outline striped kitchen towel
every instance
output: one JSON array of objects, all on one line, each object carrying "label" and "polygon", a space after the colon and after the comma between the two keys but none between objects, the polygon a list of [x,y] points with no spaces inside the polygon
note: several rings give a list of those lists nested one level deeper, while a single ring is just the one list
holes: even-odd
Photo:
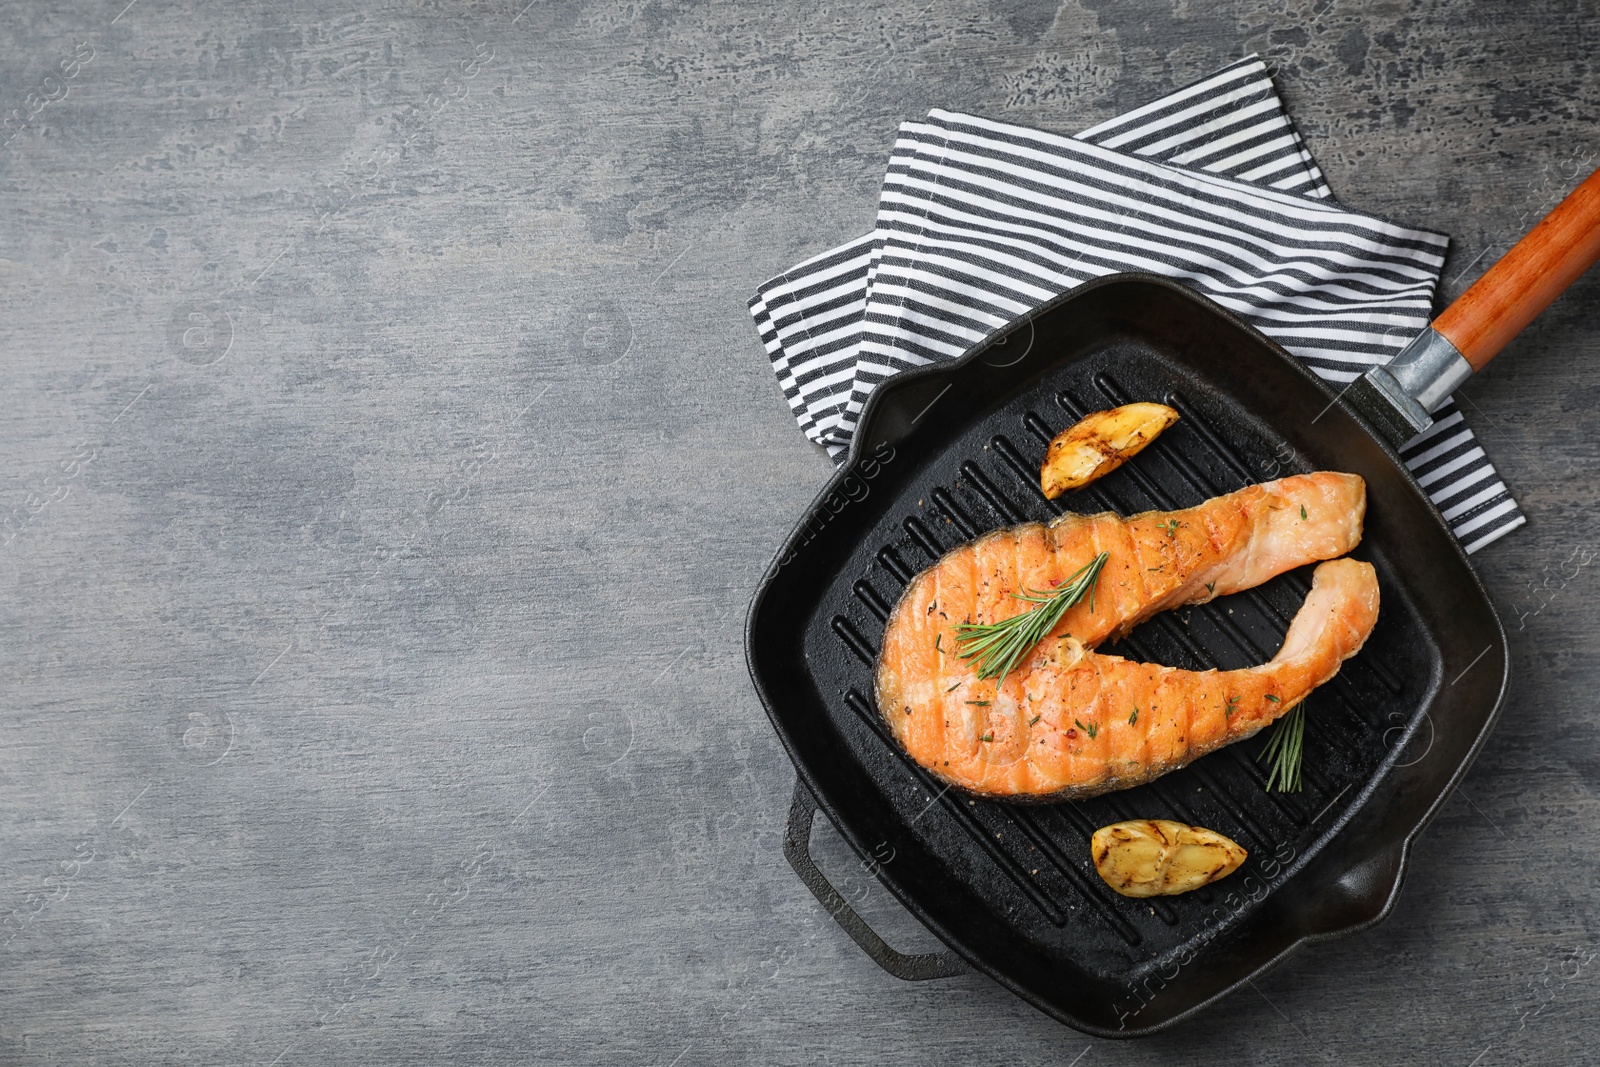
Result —
[{"label": "striped kitchen towel", "polygon": [[[883,379],[901,370],[956,356],[1056,294],[1097,276],[1137,269],[1180,279],[1249,320],[1330,382],[1347,383],[1371,365],[1385,362],[1427,325],[1447,238],[1345,210],[1336,203],[1285,112],[1264,64],[1252,56],[1180,91],[1069,138],[942,110],[901,126],[884,184],[874,233],[802,263],[761,286],[750,307],[781,386],[804,432],[840,460],[868,395]],[[1437,413],[1435,425],[1401,451],[1404,459],[1469,552],[1482,547],[1526,521],[1452,402]]]}]

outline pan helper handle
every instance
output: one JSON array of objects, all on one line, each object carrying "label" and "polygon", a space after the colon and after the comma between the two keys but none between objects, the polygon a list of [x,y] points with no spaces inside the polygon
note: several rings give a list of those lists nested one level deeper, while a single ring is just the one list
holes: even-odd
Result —
[{"label": "pan helper handle", "polygon": [[[1600,172],[1596,170],[1385,367],[1374,368],[1362,379],[1371,389],[1353,390],[1352,402],[1397,445],[1432,424],[1431,415],[1462,382],[1484,366],[1559,295],[1600,258]],[[1389,409],[1373,411],[1375,398],[1386,402]]]}]

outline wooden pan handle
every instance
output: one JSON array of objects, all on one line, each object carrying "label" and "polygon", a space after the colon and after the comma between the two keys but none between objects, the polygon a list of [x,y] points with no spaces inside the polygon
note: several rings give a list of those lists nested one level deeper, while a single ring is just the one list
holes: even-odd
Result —
[{"label": "wooden pan handle", "polygon": [[1475,370],[1479,370],[1600,257],[1600,170],[1596,170],[1435,320],[1432,327],[1451,342]]}]

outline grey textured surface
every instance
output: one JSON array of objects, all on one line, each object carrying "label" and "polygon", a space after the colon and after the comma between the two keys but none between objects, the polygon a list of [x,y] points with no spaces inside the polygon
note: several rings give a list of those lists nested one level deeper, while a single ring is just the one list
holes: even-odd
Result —
[{"label": "grey textured surface", "polygon": [[[877,971],[810,898],[780,856],[792,772],[752,694],[742,659],[741,620],[760,570],[830,469],[786,414],[743,308],[756,281],[866,228],[895,122],[940,104],[1070,132],[1254,50],[1265,53],[1336,192],[1347,204],[1453,233],[1452,296],[1600,158],[1593,0],[1229,0],[814,4],[115,1],[0,5],[0,360],[0,895],[0,1064],[403,1064],[407,1063],[866,1064],[1554,1063],[1590,1056],[1600,977],[1596,584],[1600,422],[1594,360],[1600,277],[1588,277],[1465,391],[1471,417],[1532,521],[1477,560],[1512,633],[1517,690],[1492,745],[1422,842],[1396,913],[1378,929],[1304,953],[1180,1031],[1131,1045],[1084,1039],[974,976],[908,986]],[[827,830],[817,832],[824,863],[902,947],[924,945]]]}]

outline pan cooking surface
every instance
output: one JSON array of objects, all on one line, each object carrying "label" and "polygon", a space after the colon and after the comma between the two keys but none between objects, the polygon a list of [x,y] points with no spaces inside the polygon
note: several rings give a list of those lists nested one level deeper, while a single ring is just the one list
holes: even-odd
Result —
[{"label": "pan cooking surface", "polygon": [[[791,539],[757,597],[749,627],[751,673],[802,776],[845,836],[907,907],[972,962],[1063,1021],[1097,1033],[1132,1033],[1167,1024],[1270,964],[1301,941],[1374,922],[1394,898],[1406,843],[1466,765],[1492,718],[1504,679],[1504,637],[1464,558],[1400,465],[1280,349],[1171,282],[1124,277],[1077,290],[989,349],[924,372],[869,405],[855,454]],[[1316,469],[1350,470],[1369,479],[1367,536],[1353,555],[1376,565],[1383,595],[1379,623],[1363,651],[1307,700],[1304,791],[1268,794],[1259,754],[1268,730],[1144,786],[1084,801],[1021,805],[972,798],[925,775],[887,737],[873,699],[873,666],[886,619],[910,578],[953,547],[997,527],[1050,519],[1064,511],[1131,513],[1188,506],[1243,485]],[[1191,669],[1238,668],[1270,660],[1309,588],[1309,566],[1246,593],[1160,615],[1105,652]],[[1112,892],[1093,869],[1087,840],[1096,827],[1130,818],[1168,818],[1221,831],[1250,850],[1245,866],[1224,881],[1178,897],[1132,900]],[[1087,489],[1048,502],[1038,487],[1038,465],[1050,438],[1088,412],[1141,399],[1178,408],[1182,418],[1133,460]],[[1446,684],[1476,654],[1488,661],[1462,684]]]},{"label": "pan cooking surface", "polygon": [[[1131,513],[1188,506],[1270,476],[1304,472],[1281,440],[1242,440],[1181,389],[1156,353],[1126,339],[1077,362],[954,443],[947,458],[890,508],[828,587],[806,631],[807,657],[821,666],[817,681],[843,695],[825,706],[835,728],[873,761],[908,825],[932,850],[953,859],[1034,938],[1068,952],[1095,974],[1111,979],[1141,964],[1156,966],[1196,936],[1230,928],[1314,849],[1391,751],[1383,739],[1397,740],[1438,670],[1438,656],[1393,588],[1385,584],[1379,626],[1363,651],[1307,701],[1306,782],[1302,793],[1267,793],[1263,767],[1254,758],[1268,735],[1233,745],[1148,785],[1084,801],[1024,806],[969,797],[944,787],[900,755],[882,727],[872,696],[872,669],[884,623],[910,578],[950,549],[996,527],[1052,518],[1064,511]],[[1246,667],[1270,659],[1309,588],[1307,567],[1250,592],[1163,614],[1106,652],[1197,670]],[[1234,877],[1183,896],[1136,901],[1116,895],[1098,876],[1089,857],[1088,837],[1099,826],[1131,818],[1168,818],[1217,830],[1244,844],[1251,857]],[[1083,491],[1047,502],[1038,486],[1038,465],[1050,438],[1084,414],[1134,400],[1159,400],[1181,411],[1179,422],[1129,464]]]}]

